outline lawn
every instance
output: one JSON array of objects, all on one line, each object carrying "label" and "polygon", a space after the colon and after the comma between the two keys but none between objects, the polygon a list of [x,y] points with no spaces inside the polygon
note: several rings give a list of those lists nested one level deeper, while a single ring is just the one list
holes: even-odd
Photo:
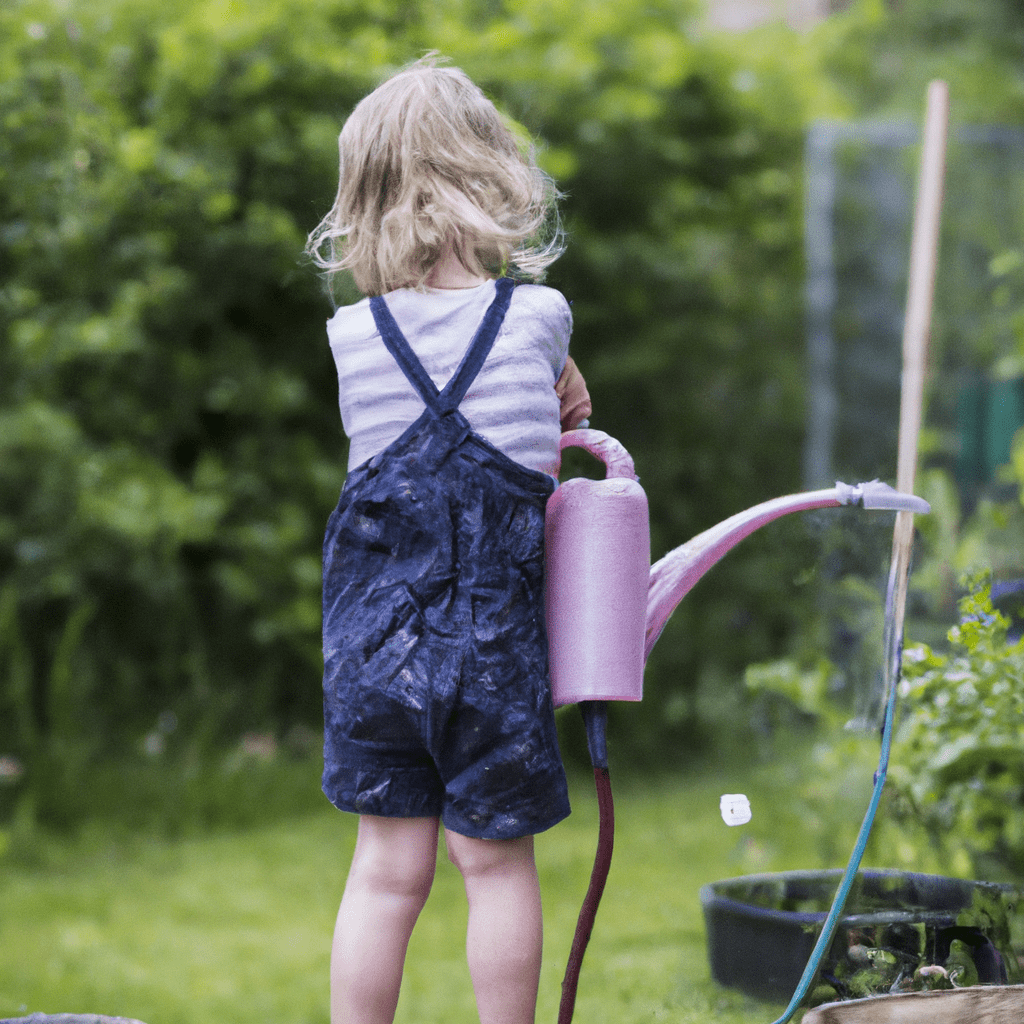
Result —
[{"label": "lawn", "polygon": [[[173,842],[153,839],[113,840],[99,827],[72,844],[46,843],[40,862],[31,867],[0,861],[0,1017],[32,1013],[87,1012],[135,1017],[150,1024],[326,1024],[329,939],[354,837],[354,818],[327,809],[250,830]],[[768,770],[718,771],[649,783],[633,779],[616,785],[616,845],[611,874],[582,973],[575,1019],[582,1024],[719,1021],[725,1024],[770,1024],[782,1010],[719,988],[709,978],[698,892],[704,882],[756,871],[844,864],[870,790],[870,765],[858,785],[837,777],[826,787],[835,794],[822,821],[820,804],[795,796],[799,767]],[[397,1024],[472,1024],[476,1019],[464,953],[464,900],[458,876],[442,855],[434,890],[412,940]],[[588,777],[573,780],[573,816],[538,839],[537,852],[546,912],[545,954],[537,1021],[556,1021],[562,973],[592,862],[597,830],[596,801]],[[718,814],[721,793],[748,792],[755,816],[749,825],[729,829]]]}]

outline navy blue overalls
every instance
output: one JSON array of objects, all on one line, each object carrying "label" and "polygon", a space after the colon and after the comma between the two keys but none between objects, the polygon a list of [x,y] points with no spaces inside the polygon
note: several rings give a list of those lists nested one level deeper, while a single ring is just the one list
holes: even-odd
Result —
[{"label": "navy blue overalls", "polygon": [[425,411],[394,443],[350,473],[325,535],[323,604],[325,745],[324,792],[342,810],[385,816],[440,816],[447,829],[478,838],[513,838],[546,830],[569,814],[566,781],[558,750],[549,680],[543,593],[543,509],[555,485],[551,477],[518,464],[474,431],[457,408],[486,360],[510,304],[514,283],[505,278],[496,281],[496,295],[454,376],[440,393],[399,329],[383,298],[371,298],[371,311],[384,343],[425,403]]}]

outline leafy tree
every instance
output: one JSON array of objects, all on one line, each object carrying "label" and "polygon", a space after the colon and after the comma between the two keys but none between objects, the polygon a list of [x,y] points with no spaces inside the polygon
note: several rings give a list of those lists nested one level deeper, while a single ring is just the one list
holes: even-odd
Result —
[{"label": "leafy tree", "polygon": [[854,112],[864,115],[919,113],[926,84],[937,77],[950,83],[955,119],[962,124],[1018,123],[1020,119],[1020,52],[1024,39],[1024,9],[1014,0],[901,0],[897,4],[878,0],[855,0],[848,11],[824,25],[817,37],[823,67]]}]

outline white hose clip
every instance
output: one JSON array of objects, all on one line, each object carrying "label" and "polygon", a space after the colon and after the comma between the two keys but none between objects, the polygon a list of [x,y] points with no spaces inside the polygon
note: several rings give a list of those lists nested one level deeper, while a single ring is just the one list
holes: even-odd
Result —
[{"label": "white hose clip", "polygon": [[725,794],[720,799],[720,809],[722,817],[726,824],[730,826],[742,825],[747,823],[753,818],[749,798],[743,794]]}]

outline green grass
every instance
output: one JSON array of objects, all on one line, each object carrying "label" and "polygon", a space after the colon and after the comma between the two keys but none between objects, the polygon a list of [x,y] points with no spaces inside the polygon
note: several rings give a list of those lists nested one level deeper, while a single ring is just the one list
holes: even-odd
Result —
[{"label": "green grass", "polygon": [[[87,1012],[134,1017],[151,1024],[327,1024],[329,940],[355,834],[355,818],[325,810],[237,833],[173,841],[154,839],[117,840],[100,826],[66,845],[46,840],[33,867],[0,857],[0,1017],[39,1012]],[[837,866],[845,862],[870,791],[871,764],[850,767],[851,777],[824,780],[826,800],[805,798],[793,788],[806,779],[805,762],[765,770],[743,769],[644,783],[637,780],[616,783],[616,855],[581,978],[575,1019],[582,1024],[637,1024],[641,1022],[770,1024],[782,1010],[719,988],[710,980],[697,890],[706,882],[754,871]],[[397,1024],[473,1024],[476,1018],[464,954],[465,905],[459,877],[442,855],[434,890],[413,936]],[[536,841],[545,911],[545,955],[537,1020],[556,1021],[562,974],[593,858],[597,829],[596,801],[588,778],[573,781],[573,816]],[[721,792],[748,792],[755,816],[748,826],[727,828],[718,814]]]}]

